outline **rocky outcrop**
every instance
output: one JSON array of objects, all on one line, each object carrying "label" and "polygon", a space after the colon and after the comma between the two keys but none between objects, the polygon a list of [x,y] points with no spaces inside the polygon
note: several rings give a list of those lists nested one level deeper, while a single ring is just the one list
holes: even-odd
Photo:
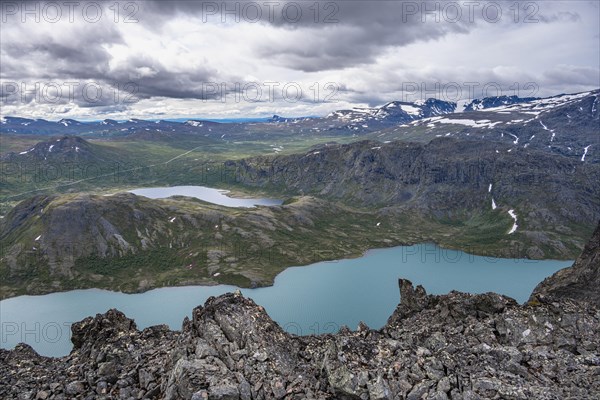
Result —
[{"label": "rocky outcrop", "polygon": [[567,298],[590,302],[600,307],[600,222],[591,239],[585,247],[583,252],[575,262],[572,267],[561,270],[546,279],[536,287],[530,300],[533,301],[542,296],[547,296],[557,298]]},{"label": "rocky outcrop", "polygon": [[510,298],[492,293],[477,295],[453,292],[443,296],[427,295],[422,287],[415,289],[408,280],[400,280],[402,302],[381,330],[372,330],[361,323],[355,332],[344,327],[335,335],[298,337],[287,333],[271,320],[262,307],[238,293],[208,299],[204,306],[194,308],[191,320],[186,318],[180,331],[171,331],[165,326],[157,326],[138,331],[134,322],[115,309],[84,320],[72,326],[73,352],[64,358],[39,357],[29,346],[22,344],[10,351],[0,349],[0,397],[4,399],[242,399],[567,399],[592,399],[600,396],[600,311],[593,305],[566,300],[521,306]]}]

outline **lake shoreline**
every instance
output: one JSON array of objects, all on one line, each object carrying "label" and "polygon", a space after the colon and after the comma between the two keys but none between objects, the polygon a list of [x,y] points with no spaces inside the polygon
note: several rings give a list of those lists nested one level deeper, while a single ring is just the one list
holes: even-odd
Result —
[{"label": "lake shoreline", "polygon": [[[495,292],[524,303],[538,283],[558,270],[571,265],[571,261],[535,261],[523,259],[495,259],[473,255],[460,251],[444,249],[430,243],[418,245],[376,248],[366,251],[363,256],[318,262],[302,266],[291,266],[276,275],[269,286],[246,288],[215,282],[206,282],[201,286],[188,281],[179,284],[159,287],[146,287],[143,291],[119,292],[106,288],[78,288],[41,295],[24,295],[3,299],[0,303],[3,321],[16,328],[15,335],[10,335],[0,346],[9,349],[18,342],[26,341],[44,355],[66,354],[71,347],[65,335],[69,335],[70,324],[85,317],[116,308],[127,313],[141,327],[164,324],[177,328],[189,311],[210,297],[236,291],[240,291],[257,302],[286,330],[299,335],[337,331],[343,325],[355,327],[362,321],[372,328],[382,327],[397,303],[397,280],[402,276],[424,286],[430,293],[443,294],[455,290],[471,294]],[[37,343],[27,332],[36,327],[41,330],[39,336],[56,325],[62,328],[62,350],[57,350],[58,343]]]},{"label": "lake shoreline", "polygon": [[164,199],[179,196],[195,198],[205,202],[227,207],[236,208],[252,208],[260,206],[277,206],[282,205],[284,201],[279,199],[265,198],[257,198],[248,193],[244,194],[225,189],[213,188],[204,186],[190,185],[177,185],[179,186],[157,187],[146,187],[127,190],[128,193],[132,193],[138,196],[142,196],[153,199]]},{"label": "lake shoreline", "polygon": [[[226,282],[208,281],[204,278],[194,281],[182,281],[167,285],[150,285],[142,289],[130,290],[122,290],[113,286],[84,286],[55,290],[41,291],[37,291],[6,296],[3,294],[11,288],[0,288],[0,301],[6,300],[22,296],[42,296],[55,293],[62,293],[77,290],[83,290],[94,289],[110,291],[114,293],[129,294],[140,294],[157,289],[166,288],[175,288],[192,286],[205,287],[212,287],[222,285],[231,285],[241,289],[251,289],[272,287],[275,283],[276,278],[290,268],[301,268],[321,263],[333,263],[346,260],[354,260],[364,257],[373,252],[381,250],[388,250],[400,247],[421,246],[434,246],[444,251],[460,251],[470,256],[479,257],[483,257],[500,260],[508,260],[512,259],[488,253],[484,254],[473,252],[469,252],[465,249],[457,248],[443,247],[434,242],[428,241],[427,242],[394,244],[388,247],[377,247],[365,249],[359,252],[353,253],[342,258],[324,259],[299,265],[291,265],[283,267],[283,269],[273,276],[260,282],[256,285],[236,285]],[[528,260],[533,262],[540,261],[573,262],[573,259],[540,259],[522,258],[522,260]],[[122,281],[119,286],[123,285]]]}]

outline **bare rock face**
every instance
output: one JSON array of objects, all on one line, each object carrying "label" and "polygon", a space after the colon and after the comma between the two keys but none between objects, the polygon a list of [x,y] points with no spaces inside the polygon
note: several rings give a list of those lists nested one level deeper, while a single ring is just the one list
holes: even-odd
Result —
[{"label": "bare rock face", "polygon": [[425,289],[420,285],[415,289],[411,281],[404,279],[399,279],[399,284],[401,299],[400,305],[404,312],[408,314],[419,311],[427,307],[431,298],[426,293]]},{"label": "bare rock face", "polygon": [[582,253],[572,266],[559,271],[553,275],[546,279],[535,288],[530,301],[536,301],[543,297],[567,299],[573,299],[592,303],[600,307],[600,221],[598,226]]}]

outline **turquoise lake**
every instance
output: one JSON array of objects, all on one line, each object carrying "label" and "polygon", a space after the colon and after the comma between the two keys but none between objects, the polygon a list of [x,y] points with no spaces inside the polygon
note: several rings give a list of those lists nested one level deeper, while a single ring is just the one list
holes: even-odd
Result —
[{"label": "turquoise lake", "polygon": [[[442,249],[432,244],[422,244],[369,251],[360,258],[319,263],[302,267],[292,267],[278,275],[272,288],[242,289],[243,294],[266,308],[270,316],[289,332],[302,335],[335,332],[344,324],[355,330],[360,320],[375,329],[383,326],[399,302],[398,278],[408,278],[416,285],[421,283],[430,294],[443,294],[455,289],[476,294],[491,291],[511,296],[521,303],[526,301],[534,287],[542,280],[558,270],[571,265],[571,261],[504,259],[475,256],[459,251]],[[235,290],[235,287],[222,285],[210,287],[195,286],[162,288],[139,294],[125,294],[95,289],[74,291],[38,296],[22,296],[0,301],[1,347],[12,348],[19,342],[27,342],[42,355],[59,356],[67,354],[71,349],[69,324],[112,308],[117,308],[136,321],[139,329],[158,324],[167,324],[173,329],[180,329],[184,316],[190,316],[193,308],[204,303],[207,298]]]},{"label": "turquoise lake", "polygon": [[167,198],[173,196],[185,196],[197,198],[204,201],[229,207],[246,207],[282,205],[282,200],[263,198],[235,198],[227,196],[228,191],[208,187],[198,186],[174,186],[172,187],[139,188],[129,192],[131,193],[153,199],[158,199]]}]

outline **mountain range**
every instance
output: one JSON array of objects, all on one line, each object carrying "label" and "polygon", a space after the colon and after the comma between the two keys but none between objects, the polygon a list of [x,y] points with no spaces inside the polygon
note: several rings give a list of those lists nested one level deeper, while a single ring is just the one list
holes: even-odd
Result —
[{"label": "mountain range", "polygon": [[[176,130],[189,133],[204,133],[222,129],[229,125],[240,126],[266,126],[270,124],[301,125],[304,129],[349,130],[365,133],[391,126],[444,115],[464,112],[487,111],[503,114],[514,112],[533,115],[572,103],[586,97],[597,97],[600,90],[585,92],[570,95],[558,95],[543,99],[531,97],[522,98],[515,96],[501,96],[476,99],[465,105],[463,110],[458,110],[457,103],[430,98],[426,100],[413,102],[393,101],[379,107],[369,108],[358,108],[335,111],[324,117],[304,117],[288,118],[275,115],[266,122],[253,122],[221,123],[204,120],[192,119],[182,122],[155,120],[130,119],[126,121],[119,121],[108,119],[102,121],[82,122],[71,119],[64,119],[53,121],[5,116],[0,120],[0,132],[5,133],[20,134],[77,135],[102,136],[114,131],[119,132],[114,134],[126,135],[140,130],[165,132]],[[596,101],[592,113],[597,111],[598,105]]]},{"label": "mountain range", "polygon": [[[232,179],[229,185],[251,192],[267,193],[287,200],[284,205],[242,210],[213,205],[188,197],[154,200],[128,193],[108,195],[90,194],[38,195],[18,203],[0,221],[0,244],[5,250],[0,267],[3,294],[37,293],[85,287],[102,287],[124,291],[138,291],[164,285],[229,283],[244,286],[267,286],[281,270],[288,266],[357,255],[369,248],[432,241],[446,247],[466,250],[472,253],[515,258],[568,258],[580,252],[600,212],[600,163],[586,163],[536,150],[520,148],[508,153],[509,146],[484,142],[468,142],[453,138],[437,138],[426,144],[421,143],[360,141],[346,145],[332,144],[301,154],[256,157],[225,162]],[[201,176],[204,166],[197,162],[187,173],[189,177]],[[275,249],[278,257],[263,257]]]},{"label": "mountain range", "polygon": [[[138,291],[164,285],[232,283],[241,286],[267,285],[287,266],[358,255],[369,248],[427,242],[479,254],[507,257],[567,259],[578,255],[600,216],[599,90],[542,99],[490,98],[471,103],[473,111],[457,112],[455,103],[432,100],[417,103],[391,102],[378,108],[337,111],[323,118],[272,118],[267,122],[223,123],[195,120],[180,122],[132,120],[125,122],[107,120],[96,123],[35,121],[8,117],[2,120],[2,142],[14,150],[1,154],[3,196],[0,241],[3,251],[0,272],[6,296],[88,287]],[[130,188],[179,185],[221,187],[285,200],[283,206],[239,210],[213,205],[189,197],[154,200],[126,193]],[[53,180],[35,178],[30,171],[53,171],[70,164],[78,168]],[[257,260],[256,253],[277,247],[280,259]],[[239,245],[252,250],[241,257],[234,248]],[[309,257],[297,247],[315,250],[318,257]]]}]

